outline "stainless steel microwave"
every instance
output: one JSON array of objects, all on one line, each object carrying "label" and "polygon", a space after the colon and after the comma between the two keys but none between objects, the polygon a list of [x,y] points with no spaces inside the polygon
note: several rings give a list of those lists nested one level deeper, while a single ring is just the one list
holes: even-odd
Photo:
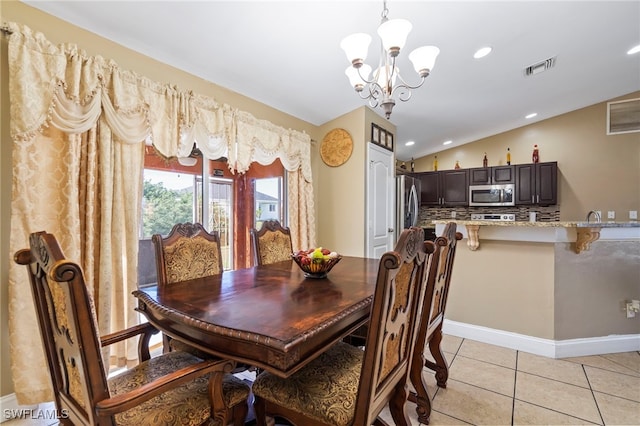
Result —
[{"label": "stainless steel microwave", "polygon": [[514,184],[500,184],[498,185],[473,185],[469,186],[469,206],[515,206]]}]

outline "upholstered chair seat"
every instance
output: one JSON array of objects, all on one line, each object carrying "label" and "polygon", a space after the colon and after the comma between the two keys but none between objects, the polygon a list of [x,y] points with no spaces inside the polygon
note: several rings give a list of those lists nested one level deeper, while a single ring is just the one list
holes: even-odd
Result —
[{"label": "upholstered chair seat", "polygon": [[[162,426],[171,424],[190,425],[200,425],[208,421],[211,408],[208,394],[209,378],[207,374],[193,381],[163,393],[133,408],[115,416],[117,425],[146,426]],[[160,357],[152,358],[108,380],[109,390],[112,396],[127,393],[170,373],[202,361],[190,353],[174,351]],[[225,374],[223,381],[223,399],[227,407],[232,407],[246,402],[249,396],[249,386],[241,380],[230,374]]]},{"label": "upholstered chair seat", "polygon": [[[292,410],[305,414],[309,417],[328,425],[341,426],[351,424],[355,411],[357,393],[363,358],[363,351],[351,345],[339,342],[303,369],[286,379],[267,373],[260,373],[252,385],[254,394],[270,401],[280,401],[288,406]],[[304,388],[304,393],[299,391]]]}]

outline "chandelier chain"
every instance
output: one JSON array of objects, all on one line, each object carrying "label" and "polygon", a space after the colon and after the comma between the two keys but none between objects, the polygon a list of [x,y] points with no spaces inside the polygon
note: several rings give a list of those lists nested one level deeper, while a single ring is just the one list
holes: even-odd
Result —
[{"label": "chandelier chain", "polygon": [[386,0],[384,0],[383,3],[383,10],[381,14],[382,20],[382,22],[386,21],[388,19],[387,17],[389,10],[388,12],[387,4]]}]

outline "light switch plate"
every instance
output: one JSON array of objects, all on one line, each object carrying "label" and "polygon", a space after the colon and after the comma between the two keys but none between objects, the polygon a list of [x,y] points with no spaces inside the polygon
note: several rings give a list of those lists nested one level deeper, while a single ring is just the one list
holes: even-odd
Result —
[{"label": "light switch plate", "polygon": [[615,219],[615,211],[608,211],[608,219]]},{"label": "light switch plate", "polygon": [[633,210],[629,211],[629,219],[632,220],[637,220],[637,214],[638,214],[637,210]]}]

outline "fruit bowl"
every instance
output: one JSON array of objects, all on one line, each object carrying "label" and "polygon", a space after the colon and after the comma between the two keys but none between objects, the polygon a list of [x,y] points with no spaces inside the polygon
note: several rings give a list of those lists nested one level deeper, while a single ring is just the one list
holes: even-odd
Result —
[{"label": "fruit bowl", "polygon": [[324,252],[329,254],[323,254],[322,248],[305,251],[300,251],[292,255],[292,258],[304,273],[305,277],[319,279],[326,278],[327,274],[342,258],[339,254],[324,249]]}]

